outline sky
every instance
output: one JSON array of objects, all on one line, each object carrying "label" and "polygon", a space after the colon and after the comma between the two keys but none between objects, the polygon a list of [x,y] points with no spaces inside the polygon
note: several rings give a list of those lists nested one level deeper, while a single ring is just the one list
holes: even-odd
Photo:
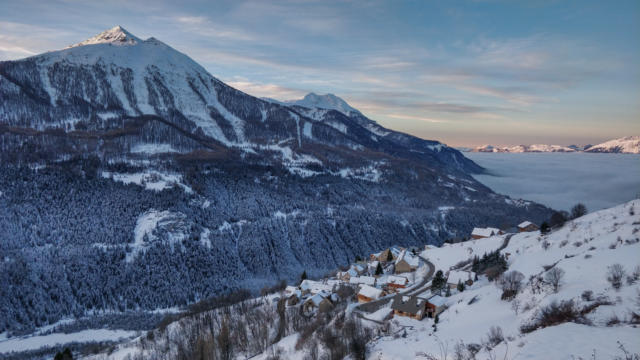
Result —
[{"label": "sky", "polygon": [[252,95],[285,100],[300,98],[309,92],[335,94],[384,126],[424,138],[438,140],[452,146],[509,145],[541,143],[565,145],[574,144],[592,144],[627,135],[640,135],[640,0],[596,1],[513,0],[437,1],[335,1],[331,0],[243,1],[82,1],[78,0],[16,1],[0,0],[0,60],[12,60],[66,47],[118,25],[141,38],[155,37],[191,57],[219,79]]}]

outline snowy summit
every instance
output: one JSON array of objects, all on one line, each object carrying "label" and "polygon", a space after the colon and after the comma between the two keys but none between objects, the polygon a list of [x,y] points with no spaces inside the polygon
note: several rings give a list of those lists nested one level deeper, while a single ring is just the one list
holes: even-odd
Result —
[{"label": "snowy summit", "polygon": [[79,43],[69,46],[69,48],[81,46],[107,43],[117,45],[134,45],[142,41],[122,27],[118,25],[97,35]]},{"label": "snowy summit", "polygon": [[333,94],[319,95],[312,92],[308,94],[302,99],[285,101],[285,103],[291,105],[296,105],[309,108],[315,108],[336,110],[346,115],[361,114],[358,110],[349,105],[345,100]]}]

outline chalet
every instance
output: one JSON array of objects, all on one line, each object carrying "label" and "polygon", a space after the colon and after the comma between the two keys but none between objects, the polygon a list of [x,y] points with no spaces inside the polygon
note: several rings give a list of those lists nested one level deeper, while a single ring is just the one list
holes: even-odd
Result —
[{"label": "chalet", "polygon": [[426,306],[426,315],[432,318],[436,316],[442,312],[446,307],[446,299],[438,295],[435,295],[427,299]]},{"label": "chalet", "polygon": [[[336,277],[338,279],[345,282],[349,282],[351,275],[352,274],[347,271],[344,272],[340,271],[341,272],[337,272]],[[355,276],[357,276],[356,274]]]},{"label": "chalet", "polygon": [[328,293],[321,292],[309,298],[303,303],[303,311],[306,313],[313,312],[311,311],[316,310],[319,312],[325,312],[333,308],[333,303],[330,301]]},{"label": "chalet", "polygon": [[450,270],[448,276],[447,283],[449,287],[453,289],[457,287],[458,283],[461,283],[468,286],[473,284],[473,282],[476,276],[475,272],[470,271]]},{"label": "chalet", "polygon": [[283,292],[283,296],[287,299],[286,301],[288,306],[292,306],[298,304],[300,299],[302,296],[302,292],[298,287],[292,286],[287,286]]},{"label": "chalet", "polygon": [[496,235],[500,235],[504,233],[499,229],[495,228],[488,227],[486,228],[474,228],[471,234],[471,238],[476,239],[487,238]]},{"label": "chalet", "polygon": [[524,221],[517,226],[519,232],[530,232],[539,230],[539,227],[536,225],[528,221]]},{"label": "chalet", "polygon": [[393,276],[388,276],[386,282],[387,286],[390,290],[397,291],[400,289],[405,288],[408,284],[409,282],[407,278],[402,276],[395,276],[391,275]]},{"label": "chalet", "polygon": [[379,264],[380,265],[381,265],[380,261],[376,260],[374,260],[368,264],[368,270],[369,274],[375,274]]},{"label": "chalet", "polygon": [[366,303],[375,300],[379,299],[383,294],[383,290],[368,285],[362,284],[357,295],[358,301],[361,303]]},{"label": "chalet", "polygon": [[370,261],[376,261],[385,262],[392,261],[396,259],[396,257],[393,253],[392,249],[389,248],[381,252],[372,254],[370,256]]},{"label": "chalet", "polygon": [[406,250],[403,250],[396,259],[395,264],[395,274],[410,272],[416,270],[419,265],[419,258],[408,254]]},{"label": "chalet", "polygon": [[394,298],[391,307],[393,309],[394,315],[410,317],[418,320],[422,320],[426,313],[427,309],[426,305],[427,303],[427,299],[420,297],[416,295],[408,296],[404,296],[398,293]]},{"label": "chalet", "polygon": [[356,277],[351,277],[349,281],[350,284],[358,285],[362,285],[375,286],[376,284],[376,278],[371,276],[360,276]]}]

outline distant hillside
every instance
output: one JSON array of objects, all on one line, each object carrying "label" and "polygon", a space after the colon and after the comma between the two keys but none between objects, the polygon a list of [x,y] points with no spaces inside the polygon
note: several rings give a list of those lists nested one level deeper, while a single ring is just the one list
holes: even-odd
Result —
[{"label": "distant hillside", "polygon": [[488,145],[484,145],[473,148],[458,148],[458,150],[465,152],[479,152],[502,153],[548,152],[580,152],[603,153],[627,153],[636,154],[640,153],[640,136],[630,136],[607,141],[597,145],[587,145],[583,146],[571,145],[567,146],[557,145],[538,144],[528,145],[504,146]]},{"label": "distant hillside", "polygon": [[621,138],[608,141],[591,147],[586,150],[586,152],[599,153],[623,153],[640,154],[640,136],[629,136]]}]

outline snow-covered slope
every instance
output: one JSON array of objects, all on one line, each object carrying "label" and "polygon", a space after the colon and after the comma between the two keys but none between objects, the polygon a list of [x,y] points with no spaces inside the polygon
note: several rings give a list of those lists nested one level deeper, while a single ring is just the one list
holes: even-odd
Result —
[{"label": "snow-covered slope", "polygon": [[640,154],[640,136],[629,136],[624,138],[615,139],[593,146],[584,151],[588,152],[613,153],[623,153]]},{"label": "snow-covered slope", "polygon": [[[502,300],[501,281],[489,282],[484,275],[461,292],[453,289],[451,296],[446,298],[446,309],[439,315],[437,324],[432,318],[417,320],[396,315],[388,321],[389,303],[363,319],[361,323],[376,335],[367,345],[367,359],[375,360],[406,359],[537,359],[624,359],[625,351],[634,354],[640,353],[638,320],[640,288],[640,214],[640,200],[635,200],[615,207],[587,215],[569,222],[563,227],[544,235],[537,232],[519,233],[429,248],[420,254],[446,273],[453,266],[498,249],[508,258],[509,272],[522,274],[521,285],[513,299]],[[309,348],[295,345],[304,336],[320,341],[319,355],[331,353],[322,337],[322,330],[315,333],[306,329],[283,337],[261,354],[251,357],[257,359],[270,359],[276,352],[282,359],[309,359]],[[549,323],[532,331],[522,329],[537,322],[542,312],[557,304],[570,301],[580,320]],[[109,359],[120,359],[129,354],[139,354],[144,358],[152,358],[140,338],[119,346]],[[170,324],[173,340],[177,343],[187,341],[188,322]],[[607,276],[616,263],[626,271],[619,289],[613,287]],[[559,270],[562,274],[556,289],[548,279],[548,273]],[[265,309],[275,309],[274,300],[279,294],[255,300],[266,304]],[[275,328],[278,320],[274,319],[266,326]],[[333,319],[344,319],[342,312]],[[168,346],[167,351],[175,351],[175,346]],[[334,327],[333,322],[329,321],[327,327]],[[243,316],[233,311],[231,316]]]},{"label": "snow-covered slope", "polygon": [[[374,343],[371,359],[395,359],[422,358],[419,354],[434,354],[438,359],[443,348],[447,347],[450,357],[458,343],[464,345],[465,353],[468,345],[481,344],[479,358],[534,359],[560,359],[589,358],[595,353],[597,358],[608,359],[624,355],[619,347],[618,340],[629,352],[640,353],[640,330],[632,323],[632,312],[638,313],[637,297],[640,292],[640,259],[640,199],[619,206],[590,214],[567,223],[563,228],[545,235],[536,232],[515,234],[501,253],[508,254],[509,271],[518,271],[524,275],[523,287],[513,301],[501,300],[502,289],[483,278],[461,293],[454,292],[447,300],[449,308],[441,314],[436,332],[431,320],[419,321],[398,317],[398,326],[410,326],[406,338],[383,338]],[[554,302],[573,301],[576,307],[582,309],[594,308],[585,312],[586,319],[581,324],[570,322],[523,333],[520,326],[535,322],[541,311]],[[425,251],[422,255],[434,261],[444,271],[458,262],[487,251],[484,240],[450,245]],[[630,280],[625,275],[621,289],[615,290],[607,279],[607,273],[615,263],[622,265]],[[557,292],[544,280],[550,268],[562,269],[564,274]],[[484,345],[491,327],[501,327],[505,340],[488,349]],[[582,295],[590,291],[591,295]]]}]

